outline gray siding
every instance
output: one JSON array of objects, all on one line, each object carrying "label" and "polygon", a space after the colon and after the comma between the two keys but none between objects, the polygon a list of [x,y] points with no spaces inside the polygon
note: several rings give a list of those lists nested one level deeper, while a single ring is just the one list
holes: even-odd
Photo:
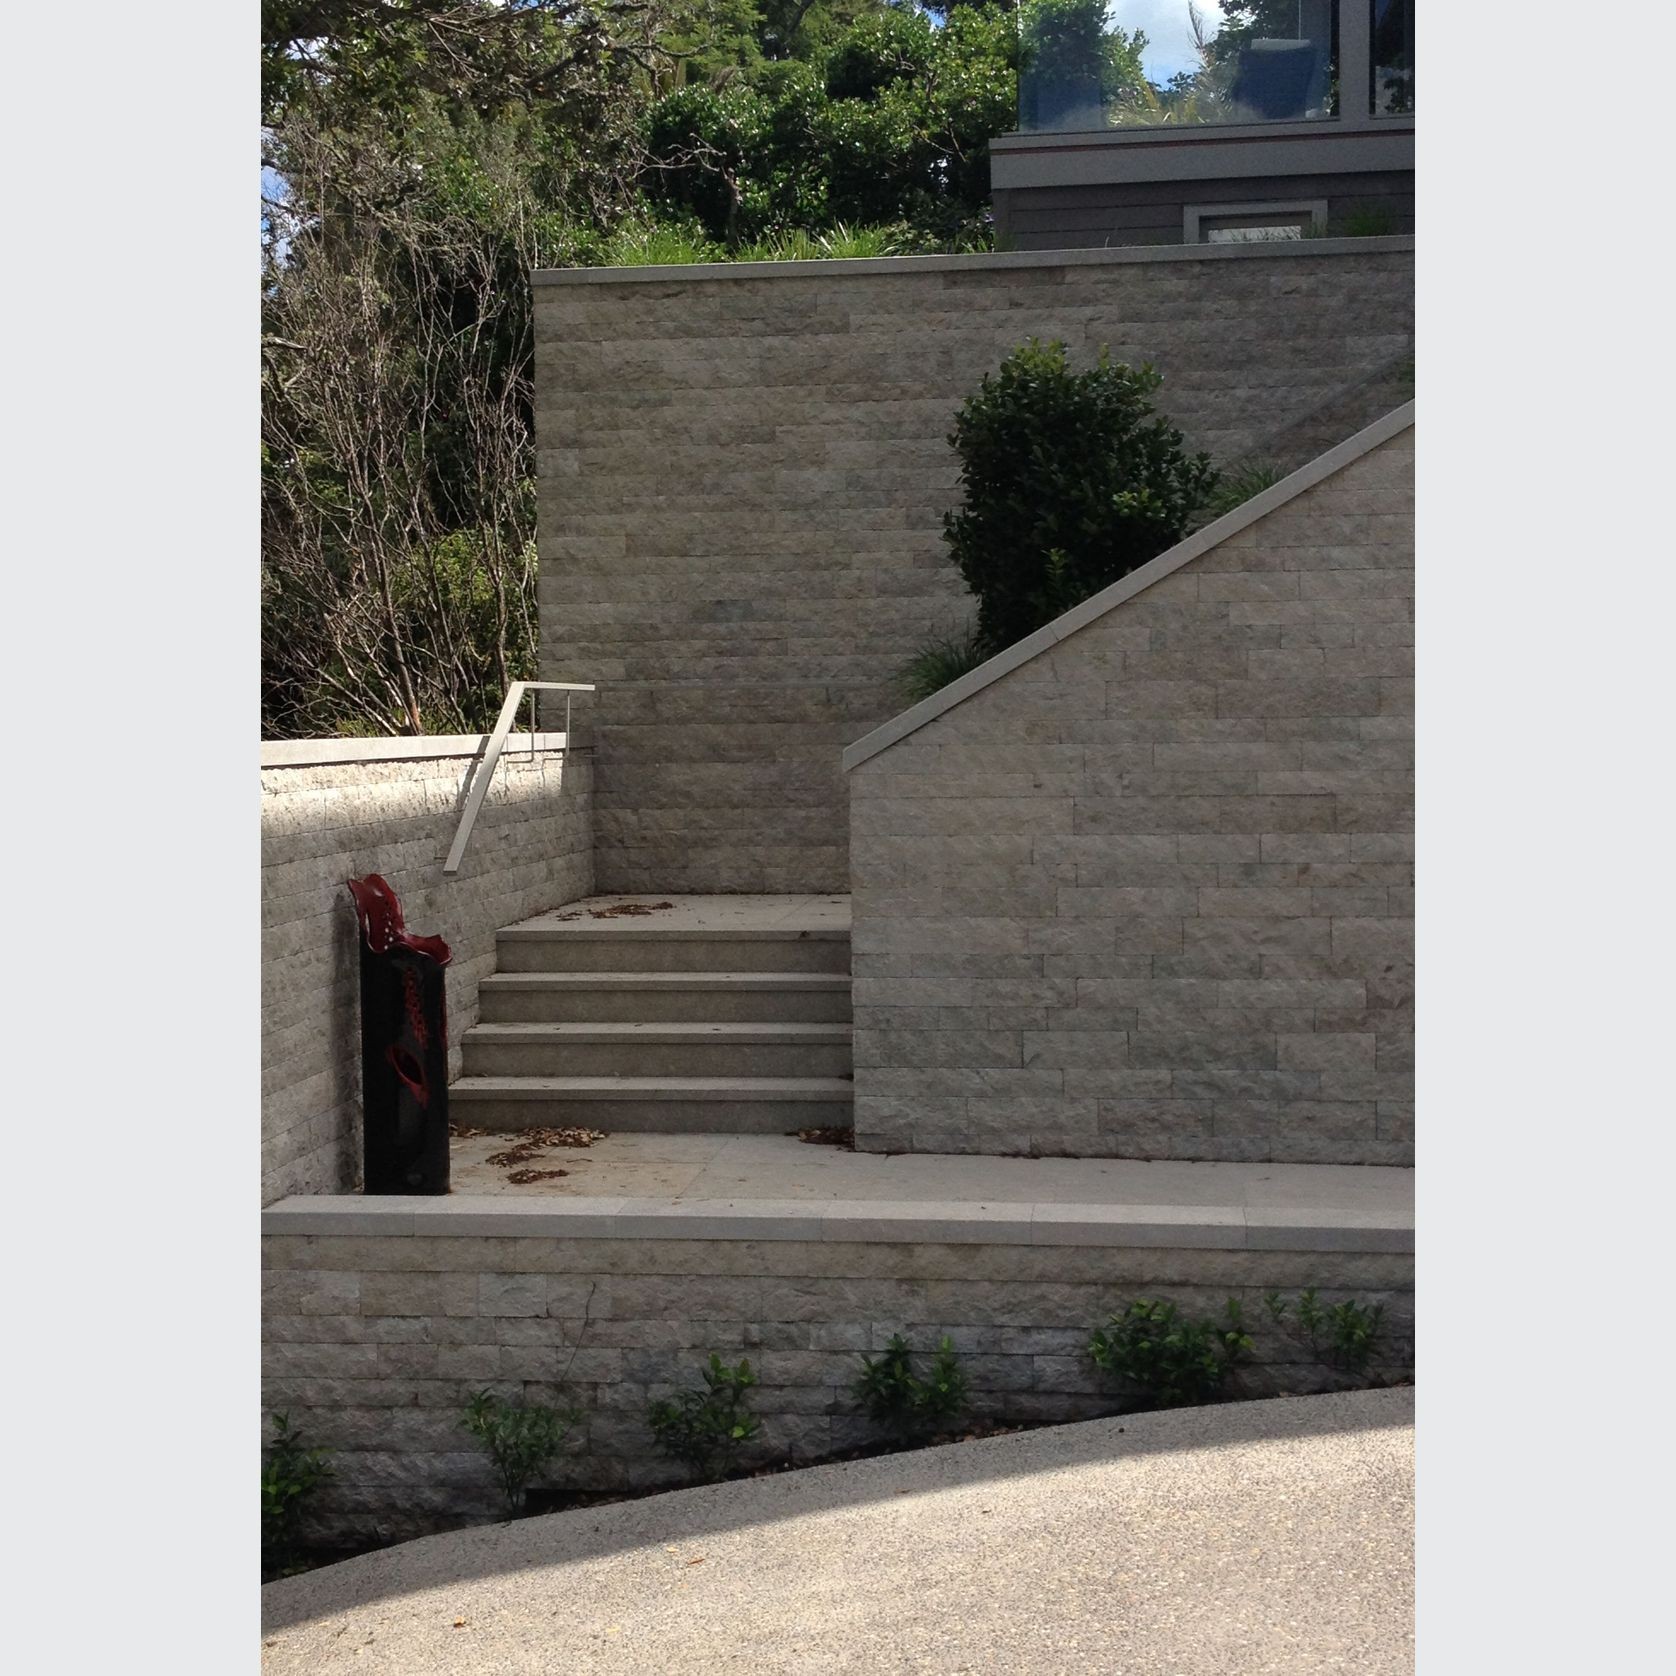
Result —
[{"label": "gray siding", "polygon": [[993,194],[996,227],[1020,250],[1032,250],[1182,243],[1184,208],[1190,204],[1229,204],[1271,201],[1326,200],[1330,232],[1342,231],[1347,218],[1359,212],[1379,211],[1388,216],[1390,234],[1411,234],[1414,229],[1414,185],[1411,171],[1391,171],[1178,181],[1120,182],[1095,185],[998,189]]}]

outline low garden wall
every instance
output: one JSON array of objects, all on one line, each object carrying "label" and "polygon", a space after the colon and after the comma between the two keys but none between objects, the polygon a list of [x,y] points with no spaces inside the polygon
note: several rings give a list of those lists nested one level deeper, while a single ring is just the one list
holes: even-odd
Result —
[{"label": "low garden wall", "polygon": [[901,708],[897,674],[929,637],[961,627],[970,607],[942,544],[942,520],[958,498],[958,464],[946,441],[959,403],[1026,337],[1063,338],[1079,363],[1105,344],[1120,361],[1154,363],[1165,378],[1159,404],[1197,447],[1224,461],[1256,451],[1292,467],[1391,407],[1390,380],[1413,352],[1412,238],[546,273],[534,275],[542,662],[556,678],[596,682],[598,888],[628,891],[834,892],[849,889],[842,749]]},{"label": "low garden wall", "polygon": [[331,1449],[334,1474],[311,1510],[313,1540],[349,1545],[402,1539],[503,1512],[487,1460],[459,1422],[471,1393],[485,1388],[513,1401],[578,1404],[584,1419],[561,1461],[539,1484],[605,1492],[679,1481],[677,1470],[655,1452],[646,1405],[698,1380],[709,1354],[749,1359],[761,1382],[747,1399],[763,1430],[744,1460],[814,1459],[876,1440],[851,1389],[862,1363],[900,1330],[918,1352],[949,1335],[971,1380],[975,1417],[1057,1423],[1114,1411],[1119,1395],[1086,1357],[1091,1330],[1136,1296],[1164,1297],[1206,1316],[1238,1297],[1257,1345],[1245,1382],[1252,1395],[1322,1387],[1323,1371],[1296,1337],[1270,1322],[1263,1294],[1317,1288],[1324,1306],[1351,1297],[1386,1310],[1370,1378],[1400,1377],[1412,1366],[1412,1221],[1391,1226],[1187,1209],[861,1205],[649,1206],[639,1215],[616,1202],[580,1200],[545,1206],[457,1198],[444,1203],[296,1200],[264,1213],[264,1411],[285,1411],[309,1443]]},{"label": "low garden wall", "polygon": [[317,741],[262,746],[262,1203],[291,1194],[350,1191],[358,1182],[360,1159],[359,979],[355,919],[345,881],[378,872],[395,886],[412,930],[443,935],[454,953],[447,979],[451,1072],[458,1072],[458,1037],[476,1018],[478,981],[494,968],[494,936],[500,927],[589,893],[592,889],[591,766],[587,751],[565,751],[561,736],[539,736],[536,754],[514,742],[502,757],[458,875],[444,879],[440,867],[453,840],[478,738]]},{"label": "low garden wall", "polygon": [[863,1149],[1404,1165],[1413,1161],[1413,411],[1410,405],[856,744],[850,753],[856,1144]]}]

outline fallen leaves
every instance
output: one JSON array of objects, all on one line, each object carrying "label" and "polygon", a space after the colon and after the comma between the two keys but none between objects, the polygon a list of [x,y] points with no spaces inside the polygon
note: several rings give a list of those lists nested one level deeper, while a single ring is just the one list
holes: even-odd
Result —
[{"label": "fallen leaves", "polygon": [[605,1132],[577,1127],[536,1127],[519,1131],[520,1139],[512,1146],[489,1155],[484,1162],[496,1168],[515,1168],[529,1163],[548,1151],[557,1148],[585,1148],[606,1137]]},{"label": "fallen leaves", "polygon": [[807,1144],[832,1146],[854,1151],[854,1127],[810,1127],[796,1131],[796,1138]]},{"label": "fallen leaves", "polygon": [[626,917],[641,917],[658,911],[673,909],[673,903],[666,901],[656,903],[622,902],[605,907],[556,913],[549,917],[558,922],[574,922],[586,916],[602,920]]},{"label": "fallen leaves", "polygon": [[568,1176],[571,1172],[565,1169],[554,1169],[542,1170],[527,1168],[521,1168],[510,1172],[505,1179],[512,1185],[529,1185],[543,1180],[556,1179]]}]

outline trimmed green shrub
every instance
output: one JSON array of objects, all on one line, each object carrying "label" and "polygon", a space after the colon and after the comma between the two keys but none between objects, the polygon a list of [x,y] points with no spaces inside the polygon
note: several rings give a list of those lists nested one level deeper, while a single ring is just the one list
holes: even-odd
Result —
[{"label": "trimmed green shrub", "polygon": [[932,1432],[956,1424],[966,1410],[969,1384],[949,1337],[942,1338],[926,1379],[912,1373],[909,1347],[900,1333],[892,1336],[885,1351],[877,1358],[862,1357],[863,1369],[853,1389],[874,1422],[886,1427],[904,1441],[915,1441]]},{"label": "trimmed green shrub", "polygon": [[705,1483],[721,1478],[736,1464],[739,1452],[760,1430],[760,1422],[744,1408],[745,1393],[758,1382],[747,1358],[730,1368],[713,1352],[703,1373],[705,1390],[684,1390],[671,1399],[655,1401],[648,1408],[648,1422],[660,1451],[685,1467],[694,1478]]},{"label": "trimmed green shrub", "polygon": [[569,1431],[581,1417],[575,1408],[556,1409],[545,1405],[507,1402],[486,1391],[474,1393],[461,1419],[461,1425],[485,1447],[504,1496],[510,1518],[523,1512],[528,1484],[557,1456]]},{"label": "trimmed green shrub", "polygon": [[287,1413],[271,1414],[275,1435],[264,1450],[262,1465],[262,1564],[265,1577],[282,1575],[295,1565],[300,1541],[300,1521],[310,1496],[335,1475],[324,1449],[305,1447],[300,1434],[291,1426]]},{"label": "trimmed green shrub", "polygon": [[1092,368],[1072,370],[1063,343],[1030,340],[1012,353],[962,406],[949,439],[962,462],[963,506],[944,518],[949,554],[978,602],[977,638],[988,655],[1002,650],[1177,543],[1218,480],[1207,455],[1186,453],[1181,432],[1154,413],[1151,397],[1162,379],[1149,365],[1136,369],[1112,362],[1105,348]]},{"label": "trimmed green shrub", "polygon": [[1228,1299],[1222,1321],[1184,1316],[1172,1303],[1138,1298],[1093,1334],[1088,1352],[1098,1368],[1119,1378],[1138,1391],[1137,1408],[1166,1408],[1211,1402],[1222,1393],[1234,1368],[1249,1356],[1255,1345],[1244,1329],[1240,1302]]}]

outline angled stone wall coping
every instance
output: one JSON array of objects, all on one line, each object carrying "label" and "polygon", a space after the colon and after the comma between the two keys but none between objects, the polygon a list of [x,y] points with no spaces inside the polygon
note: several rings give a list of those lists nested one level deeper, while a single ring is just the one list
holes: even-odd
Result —
[{"label": "angled stone wall coping", "polygon": [[1061,1246],[1408,1253],[1415,1249],[1412,1212],[1248,1207],[955,1201],[672,1200],[579,1198],[541,1202],[495,1195],[450,1195],[445,1198],[343,1196],[294,1196],[264,1210],[264,1236],[514,1237],[556,1239],[650,1239]]},{"label": "angled stone wall coping", "polygon": [[845,748],[841,764],[846,773],[897,743],[1231,537],[1249,527],[1414,424],[1415,403],[1411,400],[1192,535],[924,700],[906,710]]},{"label": "angled stone wall coping", "polygon": [[[485,735],[464,735],[409,737],[331,738],[285,741],[261,742],[261,768],[268,769],[429,760],[477,757],[482,751]],[[563,751],[568,746],[565,732],[509,735],[503,753],[509,759],[520,753]]]},{"label": "angled stone wall coping", "polygon": [[1414,235],[1390,235],[1374,237],[1194,246],[1144,246],[966,254],[553,269],[532,270],[531,281],[534,286],[676,283],[772,278],[830,279],[850,275],[912,274],[1184,262],[1313,259],[1365,253],[1413,252]]}]

